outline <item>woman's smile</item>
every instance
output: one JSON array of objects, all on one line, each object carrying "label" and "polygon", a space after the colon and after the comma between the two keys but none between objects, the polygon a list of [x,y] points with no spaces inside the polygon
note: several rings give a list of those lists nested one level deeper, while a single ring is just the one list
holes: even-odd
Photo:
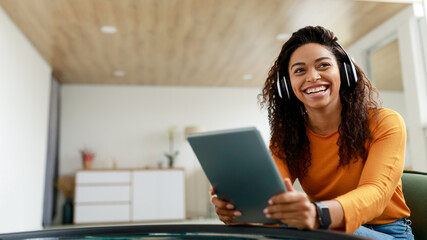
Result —
[{"label": "woman's smile", "polygon": [[315,86],[310,86],[308,87],[304,90],[302,91],[306,94],[311,96],[309,97],[319,97],[324,95],[328,93],[329,87],[328,85],[313,85]]}]

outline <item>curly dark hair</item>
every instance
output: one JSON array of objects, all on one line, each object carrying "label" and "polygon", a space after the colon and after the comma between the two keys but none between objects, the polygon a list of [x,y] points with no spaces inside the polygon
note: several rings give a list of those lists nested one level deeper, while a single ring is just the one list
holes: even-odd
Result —
[{"label": "curly dark hair", "polygon": [[[337,42],[337,38],[334,33],[320,26],[307,26],[295,32],[283,46],[280,53],[269,72],[262,92],[258,97],[261,107],[268,109],[268,116],[270,127],[271,140],[270,149],[273,154],[286,162],[293,177],[302,179],[306,174],[308,168],[311,164],[310,142],[306,134],[306,122],[308,117],[305,112],[303,103],[295,97],[288,99],[279,97],[277,86],[277,72],[289,78],[288,69],[289,60],[293,52],[302,45],[309,43],[317,43],[327,47],[335,56],[339,64],[340,73],[343,74],[342,62],[346,55],[344,51]],[[352,162],[356,162],[360,159],[366,162],[368,145],[372,140],[368,121],[371,108],[376,114],[380,105],[378,92],[361,68],[355,64],[358,80],[355,87],[350,89],[341,83],[340,96],[342,106],[341,117],[341,122],[338,129],[339,135],[338,141],[340,162],[339,167],[347,165]]]}]

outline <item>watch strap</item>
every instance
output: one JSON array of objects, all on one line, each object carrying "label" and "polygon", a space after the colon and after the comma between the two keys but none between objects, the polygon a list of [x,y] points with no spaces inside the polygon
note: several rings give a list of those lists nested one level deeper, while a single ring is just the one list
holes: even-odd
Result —
[{"label": "watch strap", "polygon": [[327,206],[320,202],[314,202],[316,208],[318,219],[320,229],[328,229],[331,223],[331,219],[329,210],[328,206]]}]

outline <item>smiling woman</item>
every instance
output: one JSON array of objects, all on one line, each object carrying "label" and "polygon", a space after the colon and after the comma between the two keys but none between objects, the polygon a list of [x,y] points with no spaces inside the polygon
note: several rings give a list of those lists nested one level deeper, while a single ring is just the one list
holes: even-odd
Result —
[{"label": "smiling woman", "polygon": [[[389,109],[380,108],[373,96],[377,91],[360,67],[355,64],[337,41],[337,37],[330,31],[320,26],[314,27],[309,26],[296,31],[284,45],[268,75],[261,97],[261,105],[267,107],[272,136],[271,137],[270,148],[288,191],[271,197],[264,211],[267,218],[278,219],[283,223],[302,229],[328,229],[346,232],[378,239],[392,239],[396,237],[403,239],[413,239],[408,219],[410,211],[405,203],[400,179],[403,171],[406,139],[405,125],[399,114]],[[214,196],[212,200],[217,209],[220,219],[227,223],[246,213],[235,210],[233,205]],[[304,192],[295,191],[292,184],[297,178],[300,182]]]}]

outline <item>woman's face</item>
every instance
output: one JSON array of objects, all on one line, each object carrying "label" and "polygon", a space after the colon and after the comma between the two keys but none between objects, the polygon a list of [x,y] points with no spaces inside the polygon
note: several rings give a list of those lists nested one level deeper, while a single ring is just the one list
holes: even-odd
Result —
[{"label": "woman's face", "polygon": [[340,73],[337,61],[332,52],[326,47],[320,44],[314,43],[308,43],[296,49],[293,53],[290,58],[288,70],[292,88],[297,98],[304,104],[307,111],[312,110],[318,110],[339,107],[341,103],[339,98],[340,80]]}]

